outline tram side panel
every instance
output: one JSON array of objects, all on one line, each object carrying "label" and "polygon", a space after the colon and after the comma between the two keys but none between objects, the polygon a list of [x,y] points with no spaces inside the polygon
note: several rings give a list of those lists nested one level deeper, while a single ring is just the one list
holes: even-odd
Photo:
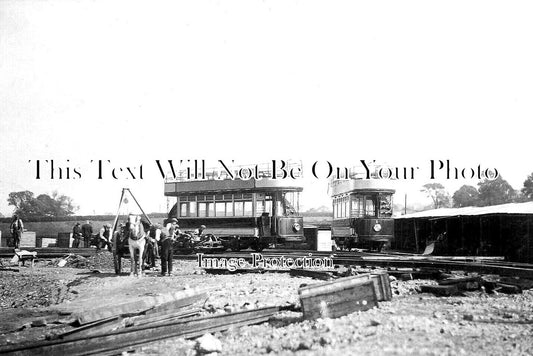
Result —
[{"label": "tram side panel", "polygon": [[332,237],[340,248],[363,248],[380,249],[383,247],[389,247],[394,237],[394,220],[391,218],[347,218],[343,219],[336,219],[332,221]]}]

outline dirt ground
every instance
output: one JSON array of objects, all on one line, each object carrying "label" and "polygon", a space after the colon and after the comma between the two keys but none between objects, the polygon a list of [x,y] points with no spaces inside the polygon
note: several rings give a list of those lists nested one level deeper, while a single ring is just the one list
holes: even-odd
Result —
[{"label": "dirt ground", "polygon": [[[429,280],[394,281],[392,285],[394,296],[391,302],[381,302],[378,308],[334,319],[321,319],[303,322],[299,312],[281,312],[268,323],[228,330],[213,336],[221,342],[220,355],[278,354],[327,355],[349,354],[374,355],[533,355],[533,291],[529,290],[517,295],[487,294],[481,291],[469,292],[462,296],[439,297],[419,292],[419,285],[437,283]],[[40,261],[34,268],[13,266],[6,268],[9,263],[4,260],[4,267],[0,272],[0,345],[11,344],[31,340],[42,340],[48,335],[70,327],[64,324],[31,325],[36,318],[85,310],[106,303],[112,304],[129,299],[160,295],[186,288],[197,287],[205,289],[210,296],[203,306],[203,314],[223,313],[256,307],[299,304],[297,289],[303,284],[321,283],[308,277],[291,277],[286,273],[211,275],[198,268],[195,261],[174,261],[175,273],[172,277],[160,277],[158,271],[148,271],[142,279],[113,273],[109,252],[103,252],[95,257],[73,261],[62,268],[57,266],[57,261]],[[135,354],[196,355],[196,341],[176,338],[147,345],[136,349]]]}]

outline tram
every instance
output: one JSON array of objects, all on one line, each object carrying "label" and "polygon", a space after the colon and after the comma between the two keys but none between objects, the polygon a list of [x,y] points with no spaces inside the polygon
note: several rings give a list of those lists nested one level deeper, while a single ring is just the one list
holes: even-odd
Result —
[{"label": "tram", "polygon": [[202,225],[206,226],[205,232],[216,236],[221,239],[226,247],[236,251],[250,247],[256,251],[260,251],[272,244],[292,244],[305,242],[303,223],[303,218],[299,213],[299,195],[304,188],[294,180],[274,179],[267,177],[251,178],[246,180],[238,179],[222,179],[219,174],[212,172],[207,174],[201,179],[187,179],[178,177],[165,181],[165,196],[176,199],[175,203],[168,213],[168,218],[177,218],[180,230],[185,231],[198,228]]},{"label": "tram", "polygon": [[333,180],[330,185],[331,194],[333,206],[332,237],[340,249],[365,248],[381,251],[384,246],[390,246],[394,233],[393,206],[393,195],[395,190],[390,188],[390,181],[382,179],[357,179],[353,178],[344,180]]}]

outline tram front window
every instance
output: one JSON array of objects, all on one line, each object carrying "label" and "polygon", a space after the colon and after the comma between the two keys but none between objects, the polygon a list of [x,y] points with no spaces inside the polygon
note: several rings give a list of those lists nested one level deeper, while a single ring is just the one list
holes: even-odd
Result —
[{"label": "tram front window", "polygon": [[373,217],[377,216],[376,211],[376,205],[375,203],[376,197],[372,196],[366,196],[365,199],[365,216],[368,217]]},{"label": "tram front window", "polygon": [[297,215],[299,210],[299,192],[284,192],[283,195],[284,215]]}]

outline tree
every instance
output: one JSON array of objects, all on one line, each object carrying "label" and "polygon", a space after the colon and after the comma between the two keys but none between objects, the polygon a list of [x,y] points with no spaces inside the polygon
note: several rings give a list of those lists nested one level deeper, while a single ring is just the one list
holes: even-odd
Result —
[{"label": "tree", "polygon": [[56,192],[52,192],[52,197],[46,194],[42,194],[34,198],[34,194],[29,191],[22,191],[18,192],[13,192],[9,194],[8,203],[15,207],[15,214],[19,215],[22,218],[48,217],[65,216],[72,215],[78,209],[73,204],[72,198],[64,195],[60,195]]},{"label": "tree", "polygon": [[533,173],[531,173],[524,182],[523,184],[523,188],[521,190],[522,196],[525,201],[529,201],[533,200]]},{"label": "tree", "polygon": [[479,192],[475,187],[468,185],[464,185],[458,189],[453,195],[453,207],[457,207],[457,208],[469,206],[474,206],[478,205],[479,196]]},{"label": "tree", "polygon": [[29,191],[21,191],[17,192],[10,192],[7,200],[9,204],[15,206],[15,212],[19,217],[26,218],[30,216],[34,216],[38,214],[38,209],[35,203],[35,199],[33,193]]},{"label": "tree", "polygon": [[449,194],[445,189],[443,185],[439,183],[428,183],[423,186],[422,192],[426,193],[428,197],[432,198],[434,208],[436,209],[450,206],[450,198]]},{"label": "tree", "polygon": [[513,202],[516,196],[516,192],[509,183],[500,176],[496,179],[492,180],[486,179],[478,183],[479,199],[479,206],[486,206],[502,204]]}]

